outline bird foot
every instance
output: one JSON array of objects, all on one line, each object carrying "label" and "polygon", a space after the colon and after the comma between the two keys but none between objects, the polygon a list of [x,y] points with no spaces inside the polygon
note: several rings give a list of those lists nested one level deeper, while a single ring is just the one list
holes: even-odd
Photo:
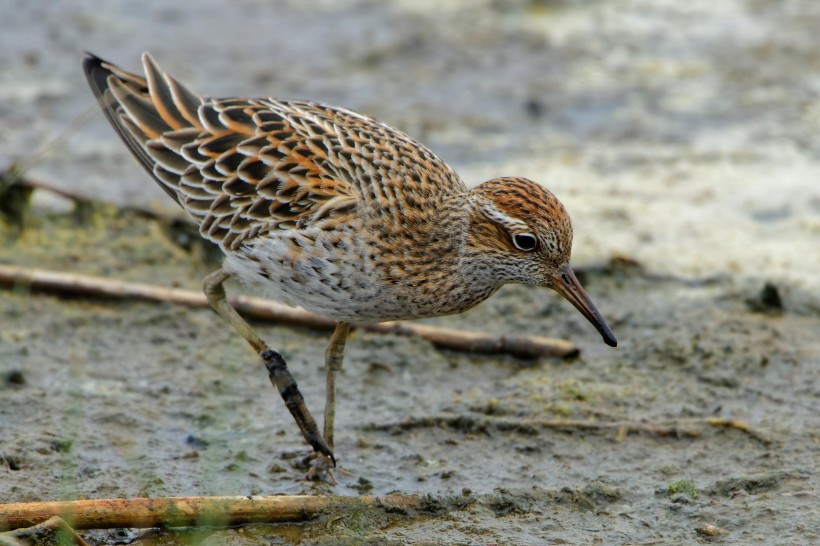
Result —
[{"label": "bird foot", "polygon": [[304,458],[301,463],[308,469],[303,480],[321,482],[333,486],[337,485],[336,474],[337,472],[344,477],[353,475],[349,472],[337,467],[334,460],[322,453],[315,451]]},{"label": "bird foot", "polygon": [[326,483],[330,485],[337,485],[335,474],[335,462],[326,454],[314,451],[303,460],[303,463],[309,467],[304,479],[308,481],[318,481]]}]

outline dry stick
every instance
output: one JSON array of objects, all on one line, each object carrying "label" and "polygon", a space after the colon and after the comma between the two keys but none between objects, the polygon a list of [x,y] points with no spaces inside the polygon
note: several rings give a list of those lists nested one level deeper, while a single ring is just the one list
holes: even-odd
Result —
[{"label": "dry stick", "polygon": [[75,193],[41,181],[34,180],[18,171],[18,168],[14,166],[4,171],[0,172],[0,190],[2,190],[4,184],[12,184],[29,189],[46,191],[73,201],[82,201],[86,199]]},{"label": "dry stick", "polygon": [[226,497],[187,497],[82,500],[23,503],[0,505],[0,530],[32,526],[57,515],[75,529],[178,527],[199,526],[221,527],[257,523],[300,522],[341,511],[382,508],[395,512],[407,512],[420,508],[422,501],[420,497],[412,495],[391,494],[382,497],[372,496],[324,496],[302,495],[256,497],[248,496]]},{"label": "dry stick", "polygon": [[770,436],[755,429],[745,422],[737,419],[711,417],[707,418],[691,418],[675,420],[662,424],[614,421],[558,420],[536,419],[512,419],[481,416],[457,415],[439,415],[406,419],[398,423],[380,424],[372,424],[365,426],[367,430],[391,431],[397,429],[405,429],[439,427],[447,427],[470,431],[484,431],[491,429],[524,433],[530,435],[537,433],[538,429],[601,431],[616,430],[619,441],[627,434],[641,432],[663,437],[670,436],[698,437],[701,431],[693,427],[711,426],[716,427],[731,428],[742,432],[767,446],[772,443]]},{"label": "dry stick", "polygon": [[[129,298],[166,302],[197,307],[207,307],[208,303],[203,293],[179,289],[171,289],[153,285],[112,280],[91,276],[58,272],[0,264],[0,284],[9,287],[19,286],[34,290],[84,296],[122,299]],[[364,324],[359,327],[368,331],[421,337],[440,347],[453,350],[488,354],[505,353],[525,357],[549,356],[560,357],[574,357],[580,352],[570,341],[536,336],[501,336],[397,321],[377,324]],[[332,330],[336,321],[259,298],[238,296],[230,299],[231,304],[242,314],[254,319],[280,322],[324,330]]]},{"label": "dry stick", "polygon": [[157,220],[176,220],[189,221],[185,216],[161,212],[147,207],[135,205],[121,205],[86,196],[67,188],[62,188],[46,182],[32,178],[27,175],[15,172],[14,167],[0,173],[0,190],[4,181],[9,181],[21,187],[52,193],[75,203],[90,203],[116,207],[121,211],[134,213],[142,217]]},{"label": "dry stick", "polygon": [[[76,546],[89,546],[87,542],[81,537],[63,520],[59,516],[54,516],[41,523],[6,533],[0,533],[0,546],[22,546],[30,544],[57,544],[66,545],[68,540]],[[2,516],[0,516],[0,531],[4,528]]]}]

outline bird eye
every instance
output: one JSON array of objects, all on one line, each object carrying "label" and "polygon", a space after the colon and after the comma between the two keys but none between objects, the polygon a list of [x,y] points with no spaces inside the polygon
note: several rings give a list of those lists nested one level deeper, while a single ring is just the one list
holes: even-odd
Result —
[{"label": "bird eye", "polygon": [[534,235],[526,233],[521,233],[517,234],[514,234],[512,238],[514,244],[517,249],[524,251],[531,251],[535,249],[537,244],[537,240]]}]

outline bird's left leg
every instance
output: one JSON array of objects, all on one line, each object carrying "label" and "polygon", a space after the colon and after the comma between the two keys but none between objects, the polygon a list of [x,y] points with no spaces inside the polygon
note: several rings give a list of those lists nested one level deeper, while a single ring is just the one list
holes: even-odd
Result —
[{"label": "bird's left leg", "polygon": [[281,353],[269,347],[227,301],[223,284],[231,275],[222,268],[205,277],[203,284],[204,291],[212,308],[245,339],[262,358],[268,371],[271,383],[277,389],[307,442],[312,446],[315,452],[327,458],[333,466],[335,462],[332,450],[320,435],[318,428],[306,405],[295,380],[289,371],[285,360]]}]

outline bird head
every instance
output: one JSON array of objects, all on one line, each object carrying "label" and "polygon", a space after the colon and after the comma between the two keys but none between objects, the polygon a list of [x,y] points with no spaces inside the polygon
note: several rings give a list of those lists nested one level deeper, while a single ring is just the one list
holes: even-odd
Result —
[{"label": "bird head", "polygon": [[495,178],[470,190],[468,227],[462,257],[471,267],[473,274],[500,285],[507,283],[519,283],[527,285],[548,287],[556,291],[576,307],[599,332],[607,344],[614,347],[618,344],[610,329],[586,293],[569,264],[573,232],[569,216],[560,201],[550,192],[536,183],[525,178]]}]

